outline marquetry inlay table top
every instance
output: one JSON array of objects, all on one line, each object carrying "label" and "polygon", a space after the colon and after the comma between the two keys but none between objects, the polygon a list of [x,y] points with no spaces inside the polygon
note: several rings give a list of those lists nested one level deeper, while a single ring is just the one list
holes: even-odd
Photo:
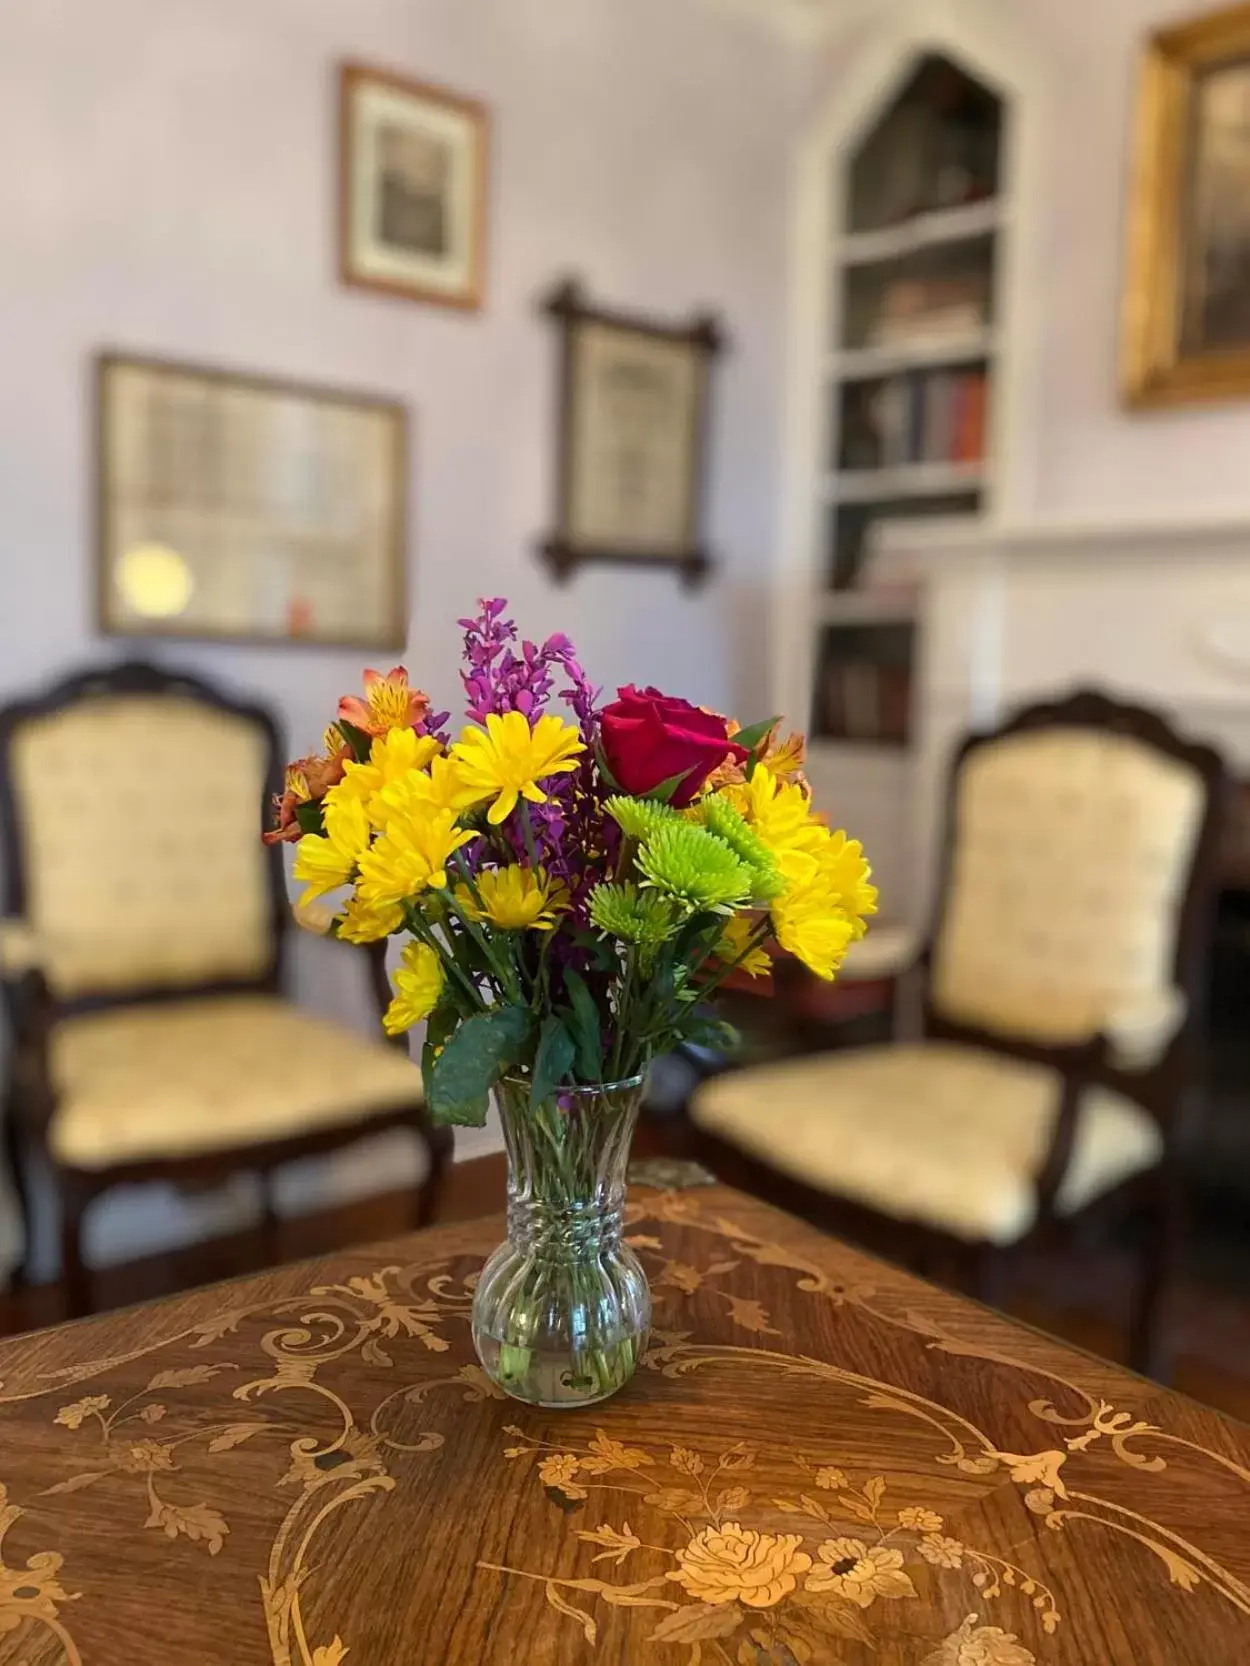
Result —
[{"label": "marquetry inlay table top", "polygon": [[501,1230],[490,1220],[423,1233],[0,1345],[0,1664],[14,1666],[413,1666],[604,1662],[652,1666],[1208,1666],[1250,1662],[1250,1430],[881,1265],[729,1189],[711,1187],[632,1192],[627,1231],[653,1280],[657,1330],[635,1381],[615,1399],[582,1412],[539,1413],[499,1397],[475,1363],[467,1324],[474,1275]]}]

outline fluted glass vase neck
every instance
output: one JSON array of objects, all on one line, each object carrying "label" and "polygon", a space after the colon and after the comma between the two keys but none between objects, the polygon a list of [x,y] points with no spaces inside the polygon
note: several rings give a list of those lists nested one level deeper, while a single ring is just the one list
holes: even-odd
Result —
[{"label": "fluted glass vase neck", "polygon": [[479,1281],[474,1304],[474,1339],[484,1366],[495,1381],[517,1398],[548,1406],[586,1404],[615,1392],[631,1375],[646,1339],[651,1302],[641,1264],[622,1238],[626,1170],[645,1080],[641,1076],[618,1082],[559,1090],[535,1103],[528,1080],[510,1078],[497,1085],[495,1096],[508,1157],[508,1239],[489,1260]]}]

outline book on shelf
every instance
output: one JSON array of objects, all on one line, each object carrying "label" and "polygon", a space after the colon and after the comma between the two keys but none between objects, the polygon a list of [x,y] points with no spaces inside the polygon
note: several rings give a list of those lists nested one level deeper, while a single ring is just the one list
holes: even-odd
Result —
[{"label": "book on shelf", "polygon": [[824,673],[823,730],[826,738],[892,744],[905,744],[908,738],[911,683],[910,672],[906,666],[879,663],[868,659],[845,659],[829,665]]},{"label": "book on shelf", "polygon": [[984,370],[942,370],[934,372],[906,372],[885,379],[874,389],[863,410],[857,406],[841,449],[842,468],[891,468],[918,463],[975,463],[985,456],[988,380]]},{"label": "book on shelf", "polygon": [[966,338],[984,331],[989,321],[989,272],[976,272],[953,277],[926,279],[901,279],[887,285],[882,292],[876,314],[866,334],[869,346],[894,347],[925,345],[946,338]]}]

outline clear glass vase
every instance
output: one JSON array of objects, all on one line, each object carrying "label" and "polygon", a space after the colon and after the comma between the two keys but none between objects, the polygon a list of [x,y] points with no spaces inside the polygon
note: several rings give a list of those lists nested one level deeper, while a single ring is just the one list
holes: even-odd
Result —
[{"label": "clear glass vase", "polygon": [[548,1408],[588,1405],[612,1395],[631,1377],[647,1341],[651,1312],[650,1292],[642,1265],[621,1237],[626,1168],[642,1095],[642,1076],[626,1081],[559,1092],[532,1108],[528,1081],[504,1081],[494,1090],[508,1154],[508,1237],[487,1260],[476,1289],[472,1312],[473,1344],[487,1373],[509,1396]]}]

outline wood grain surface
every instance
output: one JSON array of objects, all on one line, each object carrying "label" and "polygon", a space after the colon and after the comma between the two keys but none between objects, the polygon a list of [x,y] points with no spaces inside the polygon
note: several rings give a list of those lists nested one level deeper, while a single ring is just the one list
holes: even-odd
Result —
[{"label": "wood grain surface", "polygon": [[657,1330],[635,1381],[615,1399],[581,1412],[540,1413],[501,1398],[475,1364],[467,1321],[473,1278],[501,1229],[495,1220],[438,1229],[0,1345],[0,1661],[7,1666],[421,1666],[425,1663],[638,1662],[645,1666],[1227,1666],[1250,1659],[1250,1430],[895,1271],[723,1186],[632,1192],[627,1231],[653,1280]]}]

